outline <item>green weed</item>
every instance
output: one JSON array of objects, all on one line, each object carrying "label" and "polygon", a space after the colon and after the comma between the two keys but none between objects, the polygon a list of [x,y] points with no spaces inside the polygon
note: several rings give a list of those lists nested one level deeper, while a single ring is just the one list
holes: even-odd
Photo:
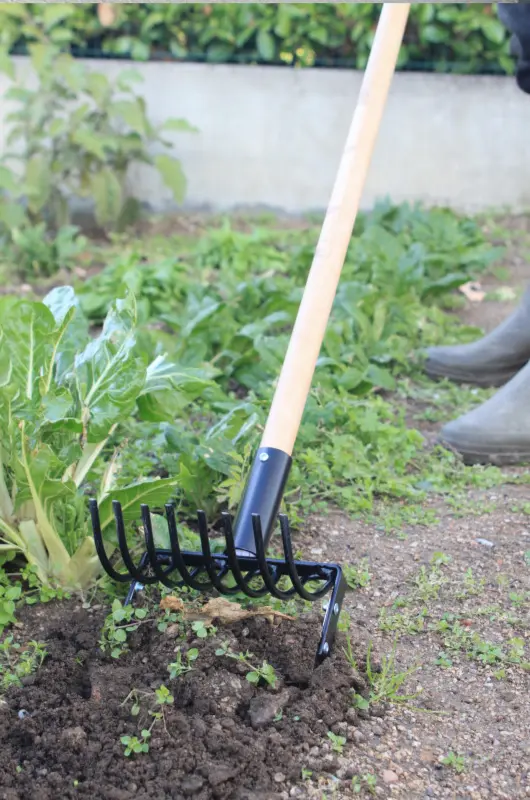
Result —
[{"label": "green weed", "polygon": [[194,648],[190,648],[183,658],[180,650],[177,651],[177,656],[175,662],[170,663],[167,668],[170,674],[170,679],[175,679],[189,672],[193,669],[192,664],[198,657],[198,649]]},{"label": "green weed", "polygon": [[347,564],[343,565],[343,571],[346,582],[351,589],[357,589],[366,587],[372,578],[369,569],[368,559],[363,559],[357,564]]},{"label": "green weed", "polygon": [[[451,214],[406,207],[393,208],[383,202],[370,216],[363,216],[349,248],[343,274],[299,436],[297,456],[287,490],[286,507],[296,520],[332,502],[351,513],[372,514],[385,528],[401,530],[404,525],[429,524],[437,515],[419,504],[432,492],[451,496],[469,486],[491,486],[501,481],[502,473],[494,468],[467,468],[442,448],[426,451],[420,434],[407,426],[404,413],[389,394],[400,382],[419,379],[418,364],[409,355],[423,345],[474,335],[459,326],[437,306],[448,292],[491,263],[496,256],[484,241],[478,227]],[[100,274],[83,285],[82,308],[95,321],[101,320],[112,298],[130,288],[136,296],[139,317],[143,324],[141,342],[148,358],[163,348],[188,371],[201,368],[215,382],[197,393],[192,405],[182,403],[177,424],[133,423],[126,462],[120,462],[119,479],[125,483],[140,474],[176,475],[179,506],[185,521],[199,506],[215,517],[221,505],[236,509],[249,463],[272,396],[272,386],[280,368],[319,231],[314,227],[293,231],[260,228],[241,234],[226,224],[206,230],[199,243],[183,240],[129,243]],[[117,443],[109,439],[109,454]]]},{"label": "green weed", "polygon": [[346,743],[346,737],[336,734],[331,731],[328,731],[327,735],[331,742],[331,747],[333,751],[339,754],[342,754]]},{"label": "green weed", "polygon": [[110,652],[111,658],[118,658],[128,650],[127,639],[128,634],[134,632],[143,623],[147,621],[148,611],[144,608],[135,608],[131,605],[123,605],[119,599],[115,599],[112,604],[112,609],[105,619],[101,634],[99,645],[102,652]]},{"label": "green weed", "polygon": [[47,655],[45,644],[35,641],[30,641],[24,646],[14,640],[14,635],[6,637],[0,645],[0,690],[5,691],[12,686],[21,686],[23,678],[28,676],[37,671]]},{"label": "green weed", "polygon": [[[391,652],[382,656],[380,668],[376,668],[372,661],[372,642],[368,644],[366,659],[366,677],[369,684],[369,696],[365,697],[359,694],[354,694],[354,704],[357,708],[366,709],[372,704],[386,703],[397,704],[405,704],[417,697],[418,693],[407,695],[401,694],[401,689],[406,681],[420,667],[413,667],[403,671],[398,671],[396,663],[396,646],[397,642],[395,639]],[[350,665],[357,673],[358,667],[351,648],[351,641],[348,637],[346,647],[344,651]]]},{"label": "green weed", "polygon": [[376,795],[377,777],[373,774],[367,773],[361,776],[353,775],[351,782],[351,788],[354,794],[360,794],[364,787],[371,795]]},{"label": "green weed", "polygon": [[274,667],[265,660],[262,662],[261,666],[256,666],[249,660],[253,658],[253,654],[247,651],[246,653],[235,653],[230,648],[228,642],[223,642],[215,652],[216,656],[224,656],[238,661],[246,666],[250,670],[246,675],[246,679],[251,683],[256,685],[262,681],[275,689],[278,679]]},{"label": "green weed", "polygon": [[465,771],[466,765],[466,760],[464,756],[460,754],[450,751],[447,755],[441,759],[441,763],[445,766],[449,767],[459,774]]}]

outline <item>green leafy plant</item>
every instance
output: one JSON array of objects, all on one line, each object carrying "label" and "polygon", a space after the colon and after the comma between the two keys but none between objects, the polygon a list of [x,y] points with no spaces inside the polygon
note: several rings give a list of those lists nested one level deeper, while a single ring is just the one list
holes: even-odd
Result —
[{"label": "green leafy plant", "polygon": [[[14,80],[4,97],[15,106],[8,116],[9,127],[7,146],[17,142],[18,150],[4,154],[0,176],[0,187],[17,199],[25,197],[27,217],[31,223],[42,221],[56,230],[69,223],[71,196],[94,200],[96,221],[106,230],[125,225],[139,215],[140,206],[131,190],[130,167],[136,163],[148,164],[156,168],[177,202],[182,202],[187,183],[178,160],[164,151],[152,156],[153,149],[172,148],[172,143],[164,136],[167,131],[195,131],[184,119],[170,119],[160,126],[153,126],[148,119],[145,102],[134,90],[133,84],[142,79],[136,72],[125,71],[112,81],[104,74],[87,69],[49,37],[45,24],[32,23],[31,9],[21,5],[24,25],[32,25],[37,41],[28,46],[32,66],[37,78],[36,85],[18,82],[13,65],[4,49],[0,54],[0,68]],[[0,205],[0,223],[11,229],[22,221],[22,214],[16,211],[19,205]],[[22,166],[22,180],[14,179]]]},{"label": "green leafy plant", "polygon": [[369,569],[368,559],[363,559],[357,564],[344,564],[343,569],[344,575],[348,586],[352,589],[364,588],[368,585],[371,579],[371,575]]},{"label": "green leafy plant", "polygon": [[141,713],[143,700],[151,700],[147,713],[147,719],[151,718],[151,723],[148,728],[141,728],[140,737],[127,735],[119,737],[124,749],[124,755],[128,757],[134,754],[147,753],[149,749],[149,741],[152,735],[152,730],[157,723],[161,722],[166,730],[164,713],[166,707],[174,704],[174,698],[167,687],[162,684],[152,692],[142,691],[135,689],[131,690],[123,702],[122,706],[132,701],[131,710],[131,715],[138,718]]},{"label": "green leafy plant", "polygon": [[208,636],[215,635],[217,629],[214,625],[205,623],[204,621],[198,620],[191,623],[191,627],[196,636],[201,639],[207,638]]},{"label": "green leafy plant", "polygon": [[136,608],[131,605],[122,605],[121,601],[116,598],[112,604],[112,609],[106,618],[102,630],[99,645],[102,652],[110,651],[111,658],[118,658],[127,651],[127,635],[135,631],[144,622],[148,620],[148,611],[144,608]]},{"label": "green leafy plant", "polygon": [[44,643],[32,641],[23,646],[11,635],[6,637],[0,645],[0,690],[5,691],[14,685],[21,686],[22,679],[34,673],[42,664],[47,654]]},{"label": "green leafy plant", "polygon": [[328,731],[327,735],[331,742],[331,747],[333,751],[339,754],[342,754],[346,743],[346,737],[336,734],[331,731]]},{"label": "green leafy plant", "polygon": [[[440,308],[450,291],[490,266],[501,252],[488,246],[477,226],[448,212],[405,206],[395,208],[383,201],[370,216],[360,215],[347,256],[343,276],[317,368],[317,381],[307,403],[285,501],[286,509],[294,520],[331,502],[352,513],[371,512],[377,498],[408,500],[409,504],[401,503],[391,525],[424,524],[425,518],[418,505],[428,492],[458,492],[472,482],[494,486],[502,477],[496,468],[468,470],[447,450],[426,450],[421,434],[407,426],[402,409],[397,409],[387,392],[418,372],[410,353],[427,345],[476,335],[476,331],[462,330]],[[201,506],[214,518],[221,506],[236,509],[251,455],[257,444],[319,232],[312,226],[294,232],[258,226],[243,234],[226,223],[202,231],[199,243],[178,237],[146,246],[138,241],[121,248],[103,271],[85,283],[79,298],[87,316],[100,323],[111,299],[130,286],[137,299],[145,350],[152,357],[163,346],[175,361],[193,367],[206,364],[220,392],[216,398],[201,397],[190,411],[180,410],[178,424],[133,427],[125,474],[171,474],[177,476],[184,522]],[[379,507],[390,521],[392,507]]]},{"label": "green leafy plant", "polygon": [[361,776],[353,775],[351,783],[351,787],[354,794],[360,794],[364,787],[371,795],[376,795],[377,777],[373,774],[367,773]]},{"label": "green leafy plant", "polygon": [[449,767],[459,774],[465,771],[466,763],[466,759],[462,754],[458,754],[452,751],[450,751],[446,756],[441,759],[441,763],[445,766]]},{"label": "green leafy plant", "polygon": [[149,740],[151,737],[151,731],[147,729],[143,729],[139,738],[136,736],[125,735],[119,738],[124,748],[124,754],[127,758],[134,754],[147,753],[149,750]]},{"label": "green leafy plant", "polygon": [[[82,490],[94,464],[116,427],[134,413],[148,419],[174,411],[173,398],[189,389],[189,375],[161,355],[147,365],[136,350],[136,310],[133,296],[115,302],[98,337],[92,339],[72,288],[64,287],[52,291],[41,303],[6,297],[0,300],[0,497],[1,552],[8,555],[20,552],[35,569],[41,582],[69,589],[87,589],[99,574],[100,566],[87,525],[87,504]],[[103,536],[115,537],[110,493],[122,503],[126,522],[137,517],[142,501],[155,505],[167,501],[175,488],[175,479],[154,479],[117,487],[117,459],[108,461],[97,491]],[[196,392],[208,385],[207,379],[201,381],[195,372],[192,381]]]},{"label": "green leafy plant", "polygon": [[[403,671],[398,671],[396,663],[396,646],[397,640],[395,640],[391,652],[387,655],[383,655],[380,668],[376,668],[372,660],[372,642],[368,644],[366,659],[366,676],[370,687],[368,697],[354,693],[354,705],[358,708],[366,710],[372,705],[385,702],[395,704],[409,704],[419,693],[401,695],[401,688],[407,680],[420,667],[413,667]],[[352,668],[357,672],[358,668],[351,647],[351,640],[347,637],[347,644],[344,652]]]},{"label": "green leafy plant", "polygon": [[[16,601],[20,599],[22,594],[22,587],[20,583],[12,584],[6,580],[0,583],[0,633],[2,633],[5,627],[15,622]],[[2,569],[2,578],[5,578],[5,574]]]},{"label": "green leafy plant", "polygon": [[[114,5],[113,22],[103,25],[98,18],[95,5],[28,4],[31,17],[4,3],[0,15],[4,42],[22,47],[33,40],[35,24],[45,25],[51,40],[81,53],[102,51],[143,61],[161,56],[215,62],[271,63],[306,66],[317,64],[364,67],[368,55],[379,10],[377,6],[367,3],[345,4],[173,4],[152,3]],[[399,63],[444,72],[449,71],[514,70],[509,54],[509,34],[496,17],[495,4],[427,4],[412,5]]]},{"label": "green leafy plant", "polygon": [[74,226],[62,226],[55,234],[46,230],[46,226],[43,222],[35,225],[26,225],[21,228],[10,228],[10,240],[2,257],[3,261],[10,267],[14,267],[19,275],[23,278],[29,278],[48,277],[62,269],[70,270],[75,266],[77,257],[87,249],[87,241],[85,237],[80,235],[78,229]]},{"label": "green leafy plant", "polygon": [[250,660],[253,658],[253,654],[247,651],[246,653],[235,653],[230,648],[228,642],[223,642],[220,647],[216,649],[215,654],[218,656],[224,656],[238,661],[248,667],[250,671],[246,675],[246,679],[253,684],[257,684],[262,680],[272,688],[276,687],[278,677],[273,666],[264,659],[260,667],[253,665]]},{"label": "green leafy plant", "polygon": [[189,672],[193,669],[192,664],[198,657],[199,652],[197,648],[190,648],[185,654],[184,659],[180,650],[178,650],[175,662],[170,663],[167,668],[170,674],[170,679],[175,679]]}]

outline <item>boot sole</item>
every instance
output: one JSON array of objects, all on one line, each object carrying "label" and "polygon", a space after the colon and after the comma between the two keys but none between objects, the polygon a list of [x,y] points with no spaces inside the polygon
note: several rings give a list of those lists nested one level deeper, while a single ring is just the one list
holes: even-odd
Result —
[{"label": "boot sole", "polygon": [[437,443],[459,456],[462,460],[464,464],[468,466],[477,465],[510,466],[523,465],[530,463],[530,449],[513,451],[508,450],[503,451],[497,450],[481,451],[463,448],[458,448],[453,444],[439,436]]},{"label": "boot sole", "polygon": [[526,365],[527,361],[518,366],[503,371],[481,374],[451,372],[443,369],[438,369],[431,364],[427,363],[424,367],[425,374],[430,378],[437,381],[447,379],[459,384],[470,384],[484,388],[499,387],[505,384],[512,378]]}]

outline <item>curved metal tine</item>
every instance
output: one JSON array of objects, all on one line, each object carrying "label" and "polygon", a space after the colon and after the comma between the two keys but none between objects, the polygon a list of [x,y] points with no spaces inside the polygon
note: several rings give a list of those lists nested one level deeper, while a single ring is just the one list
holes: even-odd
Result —
[{"label": "curved metal tine", "polygon": [[202,550],[204,557],[204,567],[211,581],[214,588],[220,593],[226,595],[233,595],[239,592],[239,587],[227,587],[220,578],[220,574],[225,574],[226,570],[222,570],[219,575],[219,569],[212,556],[208,533],[208,528],[206,515],[204,511],[199,511],[197,513]]},{"label": "curved metal tine", "polygon": [[285,560],[288,568],[289,577],[297,593],[304,599],[308,601],[313,601],[318,599],[328,593],[333,583],[332,579],[327,580],[324,586],[314,592],[309,592],[305,587],[297,572],[295,561],[293,555],[289,522],[286,514],[280,514],[279,516],[283,547]]},{"label": "curved metal tine", "polygon": [[131,558],[126,539],[125,527],[120,501],[113,501],[112,503],[116,524],[119,548],[123,560],[126,568],[129,571],[131,578],[145,585],[155,584],[158,579],[154,576],[148,575],[135,566]]},{"label": "curved metal tine", "polygon": [[97,554],[103,568],[110,578],[117,582],[131,582],[131,575],[128,573],[119,573],[114,569],[107,556],[105,548],[101,529],[98,505],[96,500],[92,498],[89,501],[89,508],[90,512],[95,546]]},{"label": "curved metal tine", "polygon": [[292,597],[295,593],[294,589],[284,591],[277,588],[276,583],[279,578],[274,578],[269,569],[266,559],[265,551],[262,533],[261,519],[259,515],[254,513],[252,516],[252,522],[256,551],[256,557],[258,562],[260,574],[270,594],[275,597],[282,600],[286,600]]},{"label": "curved metal tine", "polygon": [[199,582],[195,577],[199,573],[194,569],[194,575],[191,575],[185,563],[178,540],[178,536],[175,513],[175,509],[173,504],[166,504],[165,507],[167,518],[170,542],[170,546],[172,557],[172,561],[182,578],[184,584],[197,591],[202,592],[206,591],[211,588],[211,582]]},{"label": "curved metal tine", "polygon": [[169,566],[164,569],[161,569],[156,550],[149,507],[148,505],[142,503],[141,508],[142,519],[147,552],[150,565],[156,578],[166,587],[172,589],[179,588],[184,585],[184,581],[180,580],[172,581],[167,576],[176,569],[173,557],[172,556]]},{"label": "curved metal tine", "polygon": [[228,563],[238,587],[241,592],[252,598],[258,598],[263,596],[269,592],[265,585],[258,589],[250,588],[249,582],[255,574],[254,570],[250,571],[244,578],[238,562],[234,541],[231,517],[228,512],[223,512],[222,517],[223,531],[225,535],[226,552]]}]

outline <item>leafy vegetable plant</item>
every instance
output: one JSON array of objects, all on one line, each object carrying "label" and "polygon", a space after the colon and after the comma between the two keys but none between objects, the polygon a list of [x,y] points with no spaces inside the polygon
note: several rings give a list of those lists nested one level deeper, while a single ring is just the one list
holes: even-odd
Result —
[{"label": "leafy vegetable plant", "polygon": [[[124,71],[111,81],[105,74],[88,69],[52,39],[42,18],[33,25],[30,7],[20,6],[21,17],[31,28],[35,40],[29,47],[32,68],[37,78],[36,84],[17,80],[14,66],[5,49],[0,50],[0,69],[12,77],[13,85],[4,95],[14,108],[8,116],[7,146],[17,144],[17,149],[4,154],[0,171],[0,188],[9,194],[0,202],[0,224],[9,230],[40,221],[55,230],[70,223],[70,196],[93,200],[97,222],[106,230],[125,225],[139,214],[140,206],[134,195],[130,178],[130,165],[141,163],[155,167],[176,200],[181,203],[185,192],[186,182],[179,160],[162,150],[173,147],[164,134],[168,131],[195,131],[184,119],[172,119],[154,127],[148,119],[145,102],[132,86],[142,78],[135,71]],[[20,199],[26,199],[26,210],[21,206]]]},{"label": "leafy vegetable plant", "polygon": [[[86,500],[82,490],[96,461],[117,427],[134,413],[147,420],[173,414],[173,397],[192,399],[211,382],[196,371],[188,372],[161,355],[147,364],[136,349],[136,310],[133,296],[113,302],[99,335],[93,339],[72,288],[61,287],[48,294],[42,303],[6,297],[0,300],[0,515],[1,551],[10,555],[18,551],[33,565],[41,581],[73,589],[86,589],[97,577],[100,567],[86,522]],[[117,486],[117,463],[114,457],[107,463],[97,490],[103,534],[115,533],[110,494],[122,503],[126,521],[137,517],[141,502],[156,505],[168,501],[176,485],[173,478],[136,481],[126,486]]]}]

